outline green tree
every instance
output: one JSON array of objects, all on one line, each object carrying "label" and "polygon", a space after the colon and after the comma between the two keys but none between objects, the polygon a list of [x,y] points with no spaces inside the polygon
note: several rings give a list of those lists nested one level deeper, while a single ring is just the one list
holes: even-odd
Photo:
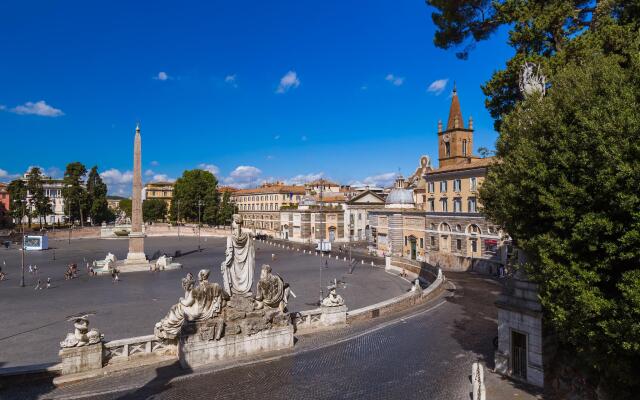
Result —
[{"label": "green tree", "polygon": [[16,179],[11,181],[7,187],[7,191],[9,192],[10,200],[10,208],[9,213],[14,220],[18,220],[22,222],[22,217],[28,214],[27,201],[27,188],[25,182],[21,179]]},{"label": "green tree", "polygon": [[144,200],[142,206],[143,218],[144,222],[151,222],[160,221],[164,220],[167,214],[167,205],[165,201],[161,199],[152,198]]},{"label": "green tree", "polygon": [[64,188],[62,189],[62,193],[65,203],[66,212],[70,219],[70,223],[79,219],[82,225],[86,216],[87,204],[87,193],[85,187],[83,186],[84,178],[87,173],[86,167],[79,162],[68,163],[65,171],[63,180]]},{"label": "green tree", "polygon": [[[430,0],[438,10],[432,17],[438,28],[435,43],[444,48],[470,42],[462,53],[466,55],[475,41],[485,39],[501,25],[509,26],[509,42],[517,52],[504,69],[496,72],[483,89],[488,98],[487,106],[496,121],[499,137],[496,148],[498,162],[491,166],[480,193],[485,212],[495,223],[502,225],[528,257],[527,269],[531,278],[539,284],[545,324],[557,337],[560,357],[572,362],[594,387],[599,386],[616,399],[632,398],[640,389],[637,372],[640,367],[640,193],[640,118],[637,112],[640,101],[640,3],[633,1],[470,1]],[[546,96],[523,99],[518,90],[518,75],[525,60],[540,64],[549,82]]]},{"label": "green tree", "polygon": [[41,227],[43,217],[52,212],[51,202],[50,198],[45,195],[44,186],[44,178],[39,167],[32,167],[28,174],[26,186],[29,194],[28,198],[30,211],[29,216],[29,226],[31,226],[31,216],[38,218],[39,224]]},{"label": "green tree", "polygon": [[218,225],[224,225],[230,223],[232,216],[236,211],[236,206],[231,200],[231,192],[225,191],[222,197],[222,201],[220,205],[219,214],[217,222]]},{"label": "green tree", "polygon": [[115,217],[114,213],[108,208],[107,195],[107,187],[99,175],[97,166],[95,166],[89,171],[86,184],[87,188],[87,202],[89,206],[89,214],[92,223],[99,224],[112,221]]},{"label": "green tree", "polygon": [[172,222],[176,220],[178,215],[178,207],[180,207],[180,219],[192,222],[198,221],[198,202],[200,201],[202,205],[200,208],[201,216],[201,221],[208,224],[215,224],[217,219],[218,211],[218,205],[217,180],[213,174],[207,171],[198,169],[184,171],[181,177],[175,182],[170,214]]},{"label": "green tree", "polygon": [[132,217],[132,200],[130,199],[121,199],[118,204],[118,208],[120,212],[124,212],[127,217],[130,218]]}]

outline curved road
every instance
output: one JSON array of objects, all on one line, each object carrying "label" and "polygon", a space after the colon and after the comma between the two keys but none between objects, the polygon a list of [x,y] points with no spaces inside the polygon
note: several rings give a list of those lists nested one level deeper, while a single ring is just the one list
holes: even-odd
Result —
[{"label": "curved road", "polygon": [[483,276],[463,273],[448,273],[450,288],[440,297],[404,314],[370,321],[341,330],[301,337],[294,353],[276,359],[214,372],[199,371],[193,375],[182,372],[173,364],[161,367],[83,383],[50,391],[42,387],[20,392],[20,398],[54,397],[75,398],[94,393],[89,398],[102,399],[284,399],[469,399],[469,376],[471,363],[479,359],[492,366],[493,349],[492,339],[496,334],[496,309],[493,303],[500,290],[500,284]]}]

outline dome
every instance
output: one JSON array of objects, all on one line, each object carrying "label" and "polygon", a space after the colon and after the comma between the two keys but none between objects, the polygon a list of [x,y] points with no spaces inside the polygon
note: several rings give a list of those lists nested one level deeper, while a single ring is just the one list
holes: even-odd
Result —
[{"label": "dome", "polygon": [[414,207],[415,205],[413,194],[413,190],[409,189],[399,188],[393,188],[387,197],[384,205],[388,208],[407,208]]}]

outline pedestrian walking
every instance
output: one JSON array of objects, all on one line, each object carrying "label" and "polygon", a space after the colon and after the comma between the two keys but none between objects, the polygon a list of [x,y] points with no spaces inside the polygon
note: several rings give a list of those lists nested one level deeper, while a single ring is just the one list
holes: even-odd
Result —
[{"label": "pedestrian walking", "polygon": [[42,283],[40,279],[39,280],[38,278],[37,283],[34,289],[37,290],[43,289],[42,288]]},{"label": "pedestrian walking", "polygon": [[38,269],[37,264],[34,264],[33,269],[34,274],[37,278],[38,274]]},{"label": "pedestrian walking", "polygon": [[30,263],[28,267],[29,273],[33,275],[33,268],[31,264]]},{"label": "pedestrian walking", "polygon": [[51,279],[49,276],[47,279],[47,284],[46,286],[48,290],[51,286]]}]

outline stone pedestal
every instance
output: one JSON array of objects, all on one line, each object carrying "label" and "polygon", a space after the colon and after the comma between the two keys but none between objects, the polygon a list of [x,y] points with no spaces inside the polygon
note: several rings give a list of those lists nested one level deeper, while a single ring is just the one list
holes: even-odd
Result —
[{"label": "stone pedestal", "polygon": [[129,235],[129,251],[126,260],[124,261],[125,265],[148,263],[146,256],[144,252],[144,240],[145,234],[140,232],[131,232]]},{"label": "stone pedestal", "polygon": [[321,306],[322,313],[321,316],[321,321],[324,326],[328,326],[345,325],[346,323],[347,307],[344,305],[340,306],[332,307]]},{"label": "stone pedestal", "polygon": [[102,368],[103,364],[103,342],[99,342],[94,344],[77,347],[63,348],[58,352],[61,359],[62,373],[63,375],[89,371]]},{"label": "stone pedestal", "polygon": [[193,368],[213,363],[250,355],[291,348],[294,344],[293,325],[287,325],[263,330],[251,335],[226,335],[219,340],[204,338],[197,334],[181,338],[178,347],[178,355],[180,363],[183,368]]}]

